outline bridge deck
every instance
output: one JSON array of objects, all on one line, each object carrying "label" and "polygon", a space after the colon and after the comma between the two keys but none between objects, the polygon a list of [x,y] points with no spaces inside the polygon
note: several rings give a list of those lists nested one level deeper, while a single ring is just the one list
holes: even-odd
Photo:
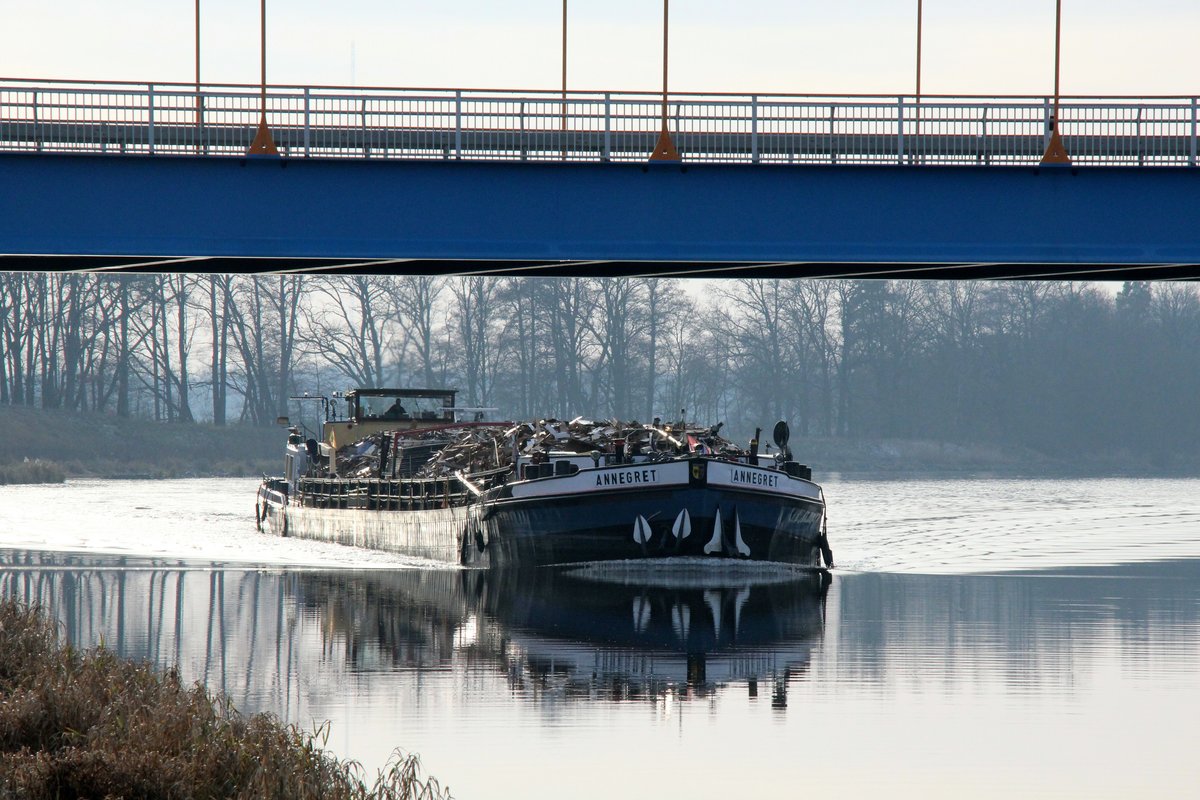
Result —
[{"label": "bridge deck", "polygon": [[325,270],[518,274],[903,275],[918,277],[1200,277],[1200,234],[1193,221],[1200,196],[1196,98],[1071,98],[1063,103],[1058,124],[1075,168],[1038,168],[1055,115],[1049,98],[824,97],[672,94],[667,119],[684,164],[645,164],[661,126],[661,98],[650,94],[408,90],[270,87],[266,116],[284,159],[244,159],[260,114],[259,93],[252,87],[0,81],[0,269]]},{"label": "bridge deck", "polygon": [[[421,159],[644,161],[658,137],[662,101],[651,94],[604,92],[530,92],[272,87],[267,96],[267,120],[282,154],[289,156]],[[669,126],[684,162],[932,164],[1010,165],[1039,163],[1048,140],[1054,111],[1049,98],[891,97],[673,94],[668,101]],[[241,155],[247,150],[259,118],[259,95],[250,87],[165,84],[65,83],[0,80],[0,151]],[[1068,98],[1060,106],[1060,129],[1074,163],[1089,165],[1197,165],[1197,98],[1170,98]]]}]

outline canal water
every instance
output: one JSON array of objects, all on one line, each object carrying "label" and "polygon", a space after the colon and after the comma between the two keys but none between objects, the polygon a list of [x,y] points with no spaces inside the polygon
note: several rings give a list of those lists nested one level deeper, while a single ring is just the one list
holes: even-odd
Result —
[{"label": "canal water", "polygon": [[501,575],[440,568],[387,555],[258,534],[253,523],[254,480],[75,482],[62,486],[0,487],[0,592],[48,605],[78,644],[104,643],[123,655],[178,667],[184,677],[226,692],[244,712],[268,711],[309,730],[329,721],[328,748],[374,774],[396,747],[419,752],[427,769],[461,797],[757,797],[816,793],[831,797],[1072,797],[1189,796],[1200,784],[1194,732],[1200,709],[1200,481],[1145,479],[1065,480],[871,480],[826,480],[837,569],[832,580],[746,565],[731,571],[703,561],[670,571],[633,566]]}]

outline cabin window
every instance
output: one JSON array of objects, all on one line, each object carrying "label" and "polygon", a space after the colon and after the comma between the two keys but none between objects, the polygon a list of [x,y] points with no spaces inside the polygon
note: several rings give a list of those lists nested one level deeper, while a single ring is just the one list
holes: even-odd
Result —
[{"label": "cabin window", "polygon": [[374,394],[359,394],[356,399],[355,408],[355,417],[359,422],[374,420],[390,421],[395,420],[414,420],[453,421],[453,396],[449,394],[430,396],[415,395],[407,393],[383,393]]}]

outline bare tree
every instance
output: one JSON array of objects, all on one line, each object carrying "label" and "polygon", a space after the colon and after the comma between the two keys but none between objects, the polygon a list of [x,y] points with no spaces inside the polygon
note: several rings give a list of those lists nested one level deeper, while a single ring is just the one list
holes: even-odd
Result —
[{"label": "bare tree", "polygon": [[630,417],[633,409],[632,392],[634,376],[640,369],[637,347],[648,322],[645,304],[644,282],[629,278],[619,277],[595,281],[595,286],[598,302],[594,314],[585,322],[597,344],[597,358],[592,372],[595,378],[592,396],[598,404],[602,395],[606,395],[608,412],[619,417]]},{"label": "bare tree", "polygon": [[300,342],[306,353],[330,365],[357,385],[367,387],[384,385],[389,365],[385,363],[385,355],[393,350],[392,343],[398,332],[393,306],[394,295],[386,278],[365,275],[311,279],[307,284],[308,292],[301,308],[304,324],[299,333]]},{"label": "bare tree", "polygon": [[462,350],[462,363],[468,400],[471,405],[486,405],[491,402],[500,345],[495,336],[497,328],[494,316],[500,284],[498,279],[480,276],[470,276],[457,279],[451,285],[457,322],[457,337]]},{"label": "bare tree", "polygon": [[227,419],[228,356],[231,305],[232,279],[228,275],[209,275],[209,311],[211,346],[210,366],[213,414],[213,424],[219,426],[225,426]]},{"label": "bare tree", "polygon": [[542,385],[549,370],[543,371],[543,363],[552,357],[542,340],[542,322],[538,307],[538,279],[510,278],[503,281],[497,296],[501,313],[510,326],[509,348],[514,396],[510,401],[520,418],[529,418],[545,413],[546,409],[538,406],[545,401]]},{"label": "bare tree", "polygon": [[553,350],[554,378],[556,388],[558,413],[565,415],[585,412],[590,406],[589,398],[585,396],[582,377],[585,364],[591,363],[592,343],[589,338],[587,321],[595,310],[596,300],[592,287],[583,279],[570,278],[548,281],[539,285],[541,301],[545,310],[546,324]]},{"label": "bare tree", "polygon": [[267,424],[286,409],[292,374],[298,324],[298,310],[300,299],[300,283],[296,276],[261,277],[254,276],[235,280],[234,302],[230,303],[231,335],[239,355],[242,382],[231,381],[231,385],[243,395],[243,418],[259,424]]},{"label": "bare tree", "polygon": [[416,353],[417,364],[425,387],[433,387],[439,382],[436,376],[437,370],[435,311],[445,286],[445,279],[433,276],[400,276],[391,280],[388,284],[391,302],[396,314],[398,322],[405,334],[405,343],[410,342]]}]

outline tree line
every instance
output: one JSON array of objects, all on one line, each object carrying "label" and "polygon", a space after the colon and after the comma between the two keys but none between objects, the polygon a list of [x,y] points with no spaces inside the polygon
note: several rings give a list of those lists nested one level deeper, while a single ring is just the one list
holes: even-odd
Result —
[{"label": "tree line", "polygon": [[1195,452],[1200,440],[1200,295],[1191,283],[1126,283],[1115,293],[1094,284],[1022,281],[1002,282],[743,280],[691,284],[675,278],[530,279],[493,277],[136,275],[0,273],[0,404],[107,413],[166,421],[267,424],[296,407],[288,398],[361,386],[458,387],[461,405],[496,408],[493,419],[587,416],[648,420],[655,417],[724,422],[737,437],[785,418],[800,435],[1007,443],[1065,456],[1095,452],[1161,455]]}]

